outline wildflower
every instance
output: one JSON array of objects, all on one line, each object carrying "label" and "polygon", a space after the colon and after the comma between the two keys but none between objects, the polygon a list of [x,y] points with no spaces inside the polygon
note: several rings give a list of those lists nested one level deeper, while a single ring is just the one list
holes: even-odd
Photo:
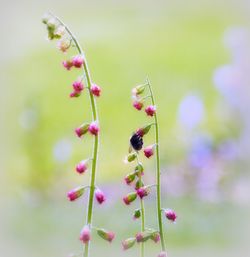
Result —
[{"label": "wildflower", "polygon": [[151,236],[152,232],[146,231],[142,231],[144,232],[138,232],[135,237],[136,237],[136,241],[139,243],[147,241]]},{"label": "wildflower", "polygon": [[133,193],[130,193],[127,195],[123,197],[123,200],[126,205],[128,205],[132,202],[137,198],[137,193],[135,192],[131,192]]},{"label": "wildflower", "polygon": [[88,132],[89,126],[90,126],[89,123],[85,123],[83,124],[79,127],[75,129],[75,132],[78,137],[80,137]]},{"label": "wildflower", "polygon": [[73,97],[79,97],[80,95],[80,93],[75,91],[74,91],[72,92],[71,92],[69,96],[72,98]]},{"label": "wildflower", "polygon": [[84,89],[84,86],[82,82],[78,80],[76,81],[74,81],[72,85],[72,86],[74,90],[74,92],[79,93]]},{"label": "wildflower", "polygon": [[144,92],[146,85],[146,84],[142,85],[139,85],[132,89],[132,95],[136,97]]},{"label": "wildflower", "polygon": [[86,225],[86,227],[85,225],[81,231],[80,236],[80,238],[79,239],[85,244],[89,242],[91,238],[91,235],[90,230],[88,225]]},{"label": "wildflower", "polygon": [[78,56],[74,56],[72,60],[72,62],[73,66],[77,68],[81,68],[84,62],[84,60],[82,56],[80,55],[76,55]]},{"label": "wildflower", "polygon": [[145,187],[141,187],[138,189],[137,190],[137,194],[141,199],[148,195],[150,191],[148,186],[147,188],[145,185]]},{"label": "wildflower", "polygon": [[68,192],[67,196],[70,201],[74,201],[83,195],[84,191],[85,188],[83,187],[80,187],[76,188]]},{"label": "wildflower", "polygon": [[123,250],[126,250],[134,246],[135,242],[136,242],[136,238],[134,237],[130,238],[129,238],[123,241],[122,244]]},{"label": "wildflower", "polygon": [[66,60],[62,62],[63,66],[68,70],[70,70],[72,68],[73,64],[71,60]]},{"label": "wildflower", "polygon": [[166,211],[165,209],[165,215],[167,219],[173,222],[175,222],[177,218],[177,217],[176,213],[172,210],[171,209],[167,209]]},{"label": "wildflower", "polygon": [[160,240],[160,236],[159,232],[153,232],[150,238],[152,240],[156,243],[158,243]]},{"label": "wildflower", "polygon": [[80,174],[84,173],[87,169],[88,168],[87,163],[87,162],[88,161],[84,160],[82,161],[76,165],[76,166],[75,170]]},{"label": "wildflower", "polygon": [[115,236],[115,234],[113,232],[105,230],[106,229],[97,229],[97,232],[100,237],[109,242],[112,242]]},{"label": "wildflower", "polygon": [[154,153],[154,146],[156,145],[151,145],[145,148],[144,149],[144,153],[145,157],[150,158]]},{"label": "wildflower", "polygon": [[70,48],[70,44],[71,45],[69,40],[61,39],[63,40],[59,40],[57,43],[57,48],[64,53]]},{"label": "wildflower", "polygon": [[131,184],[134,180],[136,175],[134,174],[136,173],[131,173],[127,175],[126,174],[124,181],[125,179],[125,181],[127,185]]},{"label": "wildflower", "polygon": [[156,107],[153,105],[148,105],[150,106],[146,107],[145,111],[148,116],[154,116],[154,115],[156,112]]},{"label": "wildflower", "polygon": [[91,134],[96,136],[99,132],[99,130],[100,130],[97,122],[95,121],[93,122],[89,125],[88,130]]},{"label": "wildflower", "polygon": [[150,125],[145,125],[144,127],[137,129],[136,134],[137,134],[142,137],[148,133],[149,132],[152,125],[153,124],[148,124]]},{"label": "wildflower", "polygon": [[92,84],[90,90],[92,94],[98,97],[99,97],[101,93],[101,89],[98,85],[94,84]]},{"label": "wildflower", "polygon": [[95,197],[99,204],[101,204],[106,200],[105,197],[104,193],[99,189],[96,189],[95,192]]},{"label": "wildflower", "polygon": [[143,102],[136,100],[133,102],[133,107],[138,110],[141,110],[143,107]]}]

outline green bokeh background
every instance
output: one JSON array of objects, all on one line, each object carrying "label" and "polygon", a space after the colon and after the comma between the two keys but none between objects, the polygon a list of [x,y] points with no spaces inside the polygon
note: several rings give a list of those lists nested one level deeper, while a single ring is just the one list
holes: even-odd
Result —
[{"label": "green bokeh background", "polygon": [[[89,64],[93,80],[103,88],[103,96],[97,100],[102,130],[99,166],[97,180],[99,184],[112,188],[116,196],[121,196],[126,189],[122,181],[127,169],[122,161],[127,151],[129,134],[145,121],[145,117],[131,108],[130,92],[133,86],[144,81],[149,76],[155,91],[161,131],[162,162],[165,167],[185,158],[186,151],[179,139],[181,131],[176,120],[178,104],[188,92],[198,92],[203,98],[207,113],[206,121],[202,125],[203,129],[213,134],[217,141],[229,134],[235,135],[234,126],[229,127],[220,121],[214,106],[220,101],[220,97],[213,85],[212,76],[214,69],[220,65],[229,62],[230,58],[222,43],[223,32],[229,27],[237,25],[249,27],[249,1],[122,1],[25,1],[1,1],[1,54],[0,71],[1,93],[0,98],[1,128],[0,219],[0,256],[51,257],[67,256],[68,253],[81,251],[81,245],[77,238],[82,225],[86,199],[79,203],[68,203],[65,196],[67,190],[81,182],[87,183],[87,177],[81,178],[72,172],[74,164],[91,152],[91,138],[81,141],[74,137],[73,129],[91,116],[87,94],[77,99],[69,99],[70,85],[79,73],[65,71],[60,62],[67,57],[57,51],[54,42],[46,42],[46,31],[40,20],[43,13],[49,10],[53,11],[67,23],[83,44]],[[168,251],[170,256],[205,256],[223,257],[246,256],[250,249],[248,243],[250,234],[248,218],[250,213],[248,204],[242,205],[225,200],[218,203],[205,202],[189,196],[176,198],[164,196],[164,204],[177,210],[179,217],[179,222],[175,226],[166,225]],[[130,219],[131,208],[126,208],[117,197],[116,201],[110,199],[105,207],[96,207],[94,218],[95,223],[117,231],[117,238],[112,246],[94,237],[92,256],[138,256],[138,247],[126,253],[121,251],[120,243],[121,239],[135,233],[140,225]],[[54,145],[63,138],[72,144],[72,154],[63,164],[56,161],[53,154]],[[20,124],[20,118],[25,110],[33,110],[35,114],[35,122],[33,128],[24,130]],[[155,224],[154,202],[150,200],[147,204],[149,224]],[[147,257],[156,255],[158,247],[151,243],[147,247]],[[147,162],[147,167],[150,171],[154,163]],[[233,174],[239,172],[233,169]]]}]

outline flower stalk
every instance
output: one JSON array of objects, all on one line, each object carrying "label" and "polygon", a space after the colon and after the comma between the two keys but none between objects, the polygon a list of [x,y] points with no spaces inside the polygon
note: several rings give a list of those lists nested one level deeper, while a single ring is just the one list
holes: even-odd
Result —
[{"label": "flower stalk", "polygon": [[[145,248],[145,243],[150,239],[156,243],[161,242],[161,251],[158,255],[158,257],[167,256],[163,227],[162,212],[164,212],[166,219],[174,223],[177,217],[175,212],[170,209],[166,210],[162,208],[161,197],[161,180],[160,159],[159,136],[159,126],[156,105],[152,87],[148,78],[145,84],[139,85],[132,89],[133,106],[137,111],[141,111],[143,107],[148,119],[153,119],[153,122],[147,123],[136,130],[133,133],[130,139],[130,144],[129,153],[125,159],[128,163],[137,160],[137,166],[134,173],[129,173],[125,178],[125,182],[129,185],[136,181],[135,188],[137,195],[140,200],[140,209],[135,210],[134,215],[135,220],[141,218],[141,231],[136,234],[136,242],[141,244],[140,251],[140,256],[144,257]],[[158,226],[157,230],[145,227],[145,216],[144,199],[150,195],[152,188],[156,188],[156,207]],[[139,155],[141,150],[146,158],[149,159],[153,156],[155,156],[156,163],[155,182],[150,184],[144,185],[144,181],[141,179],[144,173],[144,169],[141,162],[139,162]],[[144,137],[150,132],[152,127],[154,127],[154,140],[153,144],[144,147]],[[128,244],[129,241],[134,242],[133,239],[129,238],[123,241],[123,249],[130,249],[135,243]],[[133,193],[129,193],[135,197],[128,203],[130,203],[136,199],[135,194]],[[148,105],[147,101],[151,102]],[[143,96],[144,92],[146,96]]]},{"label": "flower stalk", "polygon": [[[90,73],[85,55],[77,39],[66,24],[56,16],[50,13],[42,21],[47,25],[48,35],[49,39],[60,39],[61,48],[58,48],[65,53],[72,44],[77,48],[78,55],[69,60],[63,62],[63,66],[69,71],[72,67],[82,69],[82,78],[85,78],[86,82],[90,101],[92,117],[92,122],[83,124],[83,125],[75,130],[78,137],[81,137],[88,132],[94,137],[92,156],[86,160],[91,163],[91,168],[90,181],[88,186],[89,190],[87,209],[86,222],[84,228],[81,233],[80,239],[84,244],[84,249],[83,256],[88,257],[89,255],[91,229],[93,228],[92,221],[93,214],[94,194],[100,205],[106,199],[102,191],[96,187],[96,177],[99,143],[99,127],[97,106],[95,96],[100,97],[101,88],[95,84],[92,83]],[[79,97],[84,89],[84,85],[81,80],[73,82],[73,87],[74,91],[70,94],[70,97]],[[102,238],[110,242],[114,239],[114,233],[101,229],[97,231]],[[88,167],[82,162],[76,169],[79,174],[83,174]],[[78,190],[79,191],[74,191],[69,196],[73,199],[80,196],[83,192]],[[57,30],[62,31],[61,35],[56,34]],[[70,42],[66,48],[64,42]],[[64,36],[64,30],[67,37]]]}]

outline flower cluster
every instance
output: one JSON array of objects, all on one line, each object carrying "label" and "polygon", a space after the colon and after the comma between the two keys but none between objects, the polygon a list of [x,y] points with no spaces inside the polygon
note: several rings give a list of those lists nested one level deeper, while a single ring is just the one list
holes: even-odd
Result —
[{"label": "flower cluster", "polygon": [[[145,112],[150,119],[154,118],[154,122],[145,125],[135,130],[130,138],[130,143],[129,154],[125,157],[125,162],[128,163],[136,162],[134,170],[126,175],[124,179],[126,184],[133,187],[134,190],[123,197],[123,202],[127,205],[129,205],[137,199],[140,201],[140,208],[136,209],[133,214],[133,220],[141,219],[141,231],[134,236],[127,239],[122,242],[123,249],[126,250],[134,246],[136,242],[142,244],[141,253],[141,257],[144,257],[144,251],[143,244],[150,239],[156,243],[161,242],[162,246],[162,252],[158,253],[158,257],[167,257],[163,235],[162,226],[160,226],[162,223],[161,219],[158,230],[146,228],[145,225],[145,212],[143,200],[150,195],[150,192],[153,186],[160,190],[160,183],[147,186],[143,180],[144,170],[143,164],[139,160],[140,151],[142,151],[147,160],[156,154],[156,158],[159,158],[158,143],[158,125],[156,115],[156,107],[154,103],[154,99],[151,86],[149,82],[145,83],[145,84],[137,86],[132,90],[133,106],[136,109],[140,111],[145,106]],[[144,147],[144,136],[148,134],[153,126],[155,126],[155,132],[157,135],[155,142],[152,144]],[[174,223],[177,217],[174,211],[169,209],[160,209],[156,211],[160,214],[160,220],[163,211],[166,218]],[[147,99],[151,99],[151,104],[145,105]],[[157,166],[157,176],[160,176],[159,170],[159,166]],[[160,201],[160,195],[157,195],[157,200]],[[144,93],[149,91],[149,94],[145,96]]]},{"label": "flower cluster", "polygon": [[[73,91],[70,93],[70,97],[78,97],[81,95],[85,88],[87,88],[89,93],[90,98],[93,121],[84,123],[75,129],[75,133],[77,137],[81,138],[88,133],[94,136],[93,149],[93,155],[89,158],[80,161],[75,167],[75,171],[79,174],[85,174],[91,165],[91,180],[89,185],[85,186],[79,186],[69,191],[67,195],[70,201],[75,201],[83,195],[88,188],[89,190],[89,194],[87,219],[87,223],[80,232],[80,239],[84,244],[88,244],[91,239],[91,230],[95,229],[98,235],[105,240],[111,242],[115,237],[114,233],[103,229],[96,228],[92,226],[93,196],[95,196],[96,201],[101,205],[106,199],[104,193],[96,186],[95,181],[96,166],[99,140],[98,140],[100,129],[98,119],[95,97],[99,97],[101,94],[101,88],[97,85],[91,82],[89,72],[84,55],[78,42],[69,29],[60,19],[51,14],[44,16],[43,21],[47,28],[49,40],[58,39],[57,46],[64,54],[71,46],[75,46],[78,50],[78,54],[62,62],[64,68],[68,70],[75,68],[81,70],[81,76],[75,80],[72,84]],[[84,256],[88,256],[88,251],[89,247],[85,247],[85,252]]]}]

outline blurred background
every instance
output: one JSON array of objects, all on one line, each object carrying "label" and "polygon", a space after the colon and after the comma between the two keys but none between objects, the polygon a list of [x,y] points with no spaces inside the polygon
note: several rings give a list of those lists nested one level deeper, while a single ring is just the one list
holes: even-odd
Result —
[{"label": "blurred background", "polygon": [[[0,104],[0,136],[1,140],[0,159],[0,248],[1,256],[17,257],[59,257],[81,252],[82,246],[78,239],[79,233],[85,220],[86,198],[70,204],[66,198],[67,191],[80,184],[88,183],[88,173],[80,177],[74,171],[75,164],[90,155],[92,142],[90,137],[82,141],[76,138],[73,132],[74,128],[91,117],[88,98],[86,94],[76,99],[69,99],[72,81],[79,75],[76,71],[66,72],[60,62],[68,57],[56,50],[55,42],[46,41],[46,28],[41,22],[42,13],[51,10],[63,19],[77,36],[85,49],[93,80],[103,88],[103,94],[98,103],[102,130],[97,182],[109,198],[104,206],[95,206],[94,224],[116,231],[117,237],[112,246],[94,236],[91,256],[138,256],[138,246],[126,252],[121,251],[120,241],[135,234],[139,229],[140,224],[132,220],[131,215],[137,203],[128,208],[121,201],[122,196],[131,190],[123,182],[124,175],[132,170],[132,166],[126,166],[122,161],[127,152],[130,133],[147,120],[144,115],[131,107],[131,88],[145,81],[146,75],[150,78],[155,92],[159,116],[163,183],[163,205],[176,211],[179,219],[175,225],[164,222],[169,256],[176,257],[186,256],[243,257],[249,256],[250,222],[250,177],[249,173],[250,135],[250,24],[249,20],[250,2],[246,0],[211,1],[145,1],[113,1],[63,1],[20,1],[1,1]],[[147,225],[156,227],[155,194],[146,199]],[[145,161],[148,182],[153,180],[154,161]],[[150,242],[147,246],[147,257],[156,255],[160,247]],[[146,138],[146,144],[153,143],[153,132]]]}]

